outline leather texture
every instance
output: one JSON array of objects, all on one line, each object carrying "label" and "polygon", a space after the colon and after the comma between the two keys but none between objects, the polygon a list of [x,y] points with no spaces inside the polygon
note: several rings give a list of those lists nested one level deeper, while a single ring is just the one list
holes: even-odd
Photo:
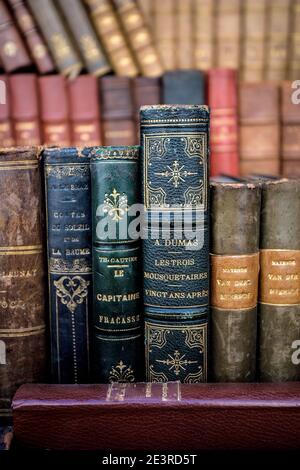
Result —
[{"label": "leather texture", "polygon": [[[174,451],[232,449],[238,450],[281,449],[300,449],[300,383],[278,384],[173,384],[125,384],[73,386],[43,385],[27,385],[20,388],[15,396],[13,405],[15,441],[25,446],[38,449],[71,450],[93,450]],[[168,431],[160,432],[163,428]]]},{"label": "leather texture", "polygon": [[266,40],[265,65],[265,79],[272,81],[277,81],[285,79],[288,61],[289,47],[288,47],[291,24],[290,8],[293,2],[289,0],[274,0],[268,3],[267,15],[268,21],[268,34]]},{"label": "leather texture", "polygon": [[89,379],[89,341],[89,332],[92,298],[91,212],[90,191],[89,148],[80,151],[75,148],[51,148],[43,152],[45,177],[47,214],[49,290],[50,302],[49,309],[51,345],[51,361],[52,381],[59,383],[86,383]]},{"label": "leather texture", "polygon": [[198,104],[200,105],[205,103],[204,90],[204,74],[198,70],[180,70],[178,71],[173,71],[165,73],[162,80],[163,90],[162,88],[163,96],[163,104]]},{"label": "leather texture", "polygon": [[[139,171],[139,146],[125,147],[101,147],[92,151],[91,158],[93,240],[93,315],[93,358],[94,380],[98,382],[134,382],[144,377],[144,367],[142,351],[143,336],[142,332],[143,320],[141,287],[141,252],[138,232],[135,238],[131,237],[129,232],[130,224],[135,220],[135,215],[130,215],[130,207],[138,203],[140,198],[138,181]],[[123,175],[120,179],[120,170]],[[108,232],[111,226],[112,233]]]},{"label": "leather texture", "polygon": [[11,98],[10,93],[9,80],[7,75],[0,75],[0,80],[5,83],[6,91],[6,98],[5,103],[1,104],[0,109],[0,147],[2,148],[13,147],[15,142],[14,141],[13,129],[11,117]]}]

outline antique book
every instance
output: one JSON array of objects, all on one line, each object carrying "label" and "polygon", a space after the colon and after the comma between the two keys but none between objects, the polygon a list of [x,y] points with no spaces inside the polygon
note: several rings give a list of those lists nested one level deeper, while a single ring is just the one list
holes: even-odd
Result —
[{"label": "antique book", "polygon": [[152,20],[152,30],[156,47],[161,58],[164,70],[168,71],[176,69],[176,27],[175,4],[175,0],[164,0],[163,2],[160,0],[152,0],[153,5]]},{"label": "antique book", "polygon": [[88,72],[97,76],[103,75],[111,71],[111,69],[102,49],[100,42],[91,24],[87,13],[83,5],[80,0],[56,0],[63,15],[64,19],[76,41],[77,46],[83,59],[85,65]]},{"label": "antique book", "polygon": [[[242,384],[182,384],[174,383],[156,383],[84,385],[24,385],[18,390],[13,403],[14,425],[14,436],[22,446],[39,449],[62,450],[95,450],[97,455],[102,450],[108,456],[107,449],[118,451],[170,451],[169,457],[174,457],[174,450],[184,452],[202,450],[273,450],[277,459],[279,449],[290,449],[298,450],[300,446],[300,384],[296,382],[287,384],[262,384],[258,383]],[[93,439],[89,434],[93,428]]]},{"label": "antique book", "polygon": [[291,6],[291,36],[289,40],[289,46],[288,71],[287,77],[291,80],[295,80],[299,79],[300,73],[300,0],[293,0]]},{"label": "antique book", "polygon": [[51,353],[51,369],[52,381],[56,383],[87,383],[90,377],[90,323],[92,291],[91,220],[90,197],[90,190],[89,149],[80,150],[75,148],[50,148],[43,151],[45,182],[48,252],[49,310]]},{"label": "antique book", "polygon": [[152,24],[152,16],[153,0],[137,0],[137,3],[144,16],[145,19],[149,27],[151,28]]},{"label": "antique book", "polygon": [[61,17],[53,0],[28,0],[29,5],[41,32],[44,37],[58,69],[63,75],[73,78],[79,74],[83,66],[80,58],[72,42]]},{"label": "antique book", "polygon": [[269,181],[263,185],[262,194],[260,262],[261,266],[260,277],[260,295],[259,318],[260,339],[259,346],[259,372],[261,381],[275,382],[300,380],[299,353],[300,315],[300,291],[299,286],[300,266],[300,180],[285,180]]},{"label": "antique book", "polygon": [[41,206],[42,188],[39,166],[39,159],[36,148],[27,147],[21,148],[0,149],[0,219],[1,223],[0,238],[1,273],[0,278],[0,418],[9,416],[11,399],[19,386],[24,383],[33,382],[42,382],[46,377],[46,334],[45,311],[45,273],[42,230],[42,210]]},{"label": "antique book", "polygon": [[194,49],[194,57],[193,66],[198,69],[206,71],[214,67],[215,63],[215,18],[216,0],[194,0],[194,8],[192,25],[192,29]]},{"label": "antique book", "polygon": [[69,106],[67,92],[67,85],[65,77],[57,74],[43,77],[39,77],[39,89],[41,114],[40,112],[42,128],[43,139],[43,144],[51,146],[70,146],[71,142],[71,138],[69,116]]},{"label": "antique book", "polygon": [[243,81],[254,82],[261,81],[264,77],[264,65],[265,55],[267,8],[267,0],[247,0],[242,3],[242,32],[243,36],[242,49],[241,77]]},{"label": "antique book", "polygon": [[97,78],[91,75],[82,75],[69,82],[68,87],[70,112],[70,116],[72,137],[72,145],[80,147],[81,146],[96,146],[101,144],[100,123],[100,113]]},{"label": "antique book", "polygon": [[162,98],[164,104],[204,104],[205,100],[204,79],[204,74],[197,70],[185,70],[183,71],[171,71],[164,74],[162,78]]},{"label": "antique book", "polygon": [[126,33],[128,42],[133,51],[140,70],[144,76],[160,76],[163,72],[161,61],[154,44],[154,39],[142,14],[135,0],[113,0],[113,2],[117,11],[121,25]]},{"label": "antique book", "polygon": [[131,82],[128,77],[107,76],[100,79],[100,91],[101,113],[101,117],[103,133],[103,144],[107,146],[112,145],[116,146],[121,145],[133,145],[137,143],[137,139],[134,118],[134,109],[132,95]]},{"label": "antique book", "polygon": [[216,67],[225,68],[238,69],[240,60],[240,48],[241,40],[240,42],[241,18],[241,0],[218,0],[216,6],[216,63]]},{"label": "antique book", "polygon": [[180,70],[183,69],[189,69],[193,68],[194,64],[193,43],[193,30],[192,26],[193,12],[193,0],[176,0],[176,64],[176,68]]},{"label": "antique book", "polygon": [[2,94],[2,100],[0,104],[0,148],[7,147],[12,147],[14,144],[14,139],[12,122],[11,115],[11,100],[9,82],[8,76],[4,75],[0,75],[0,83]]},{"label": "antique book", "polygon": [[140,111],[140,107],[146,105],[154,105],[162,103],[161,90],[161,79],[157,77],[135,77],[132,81],[132,90],[134,111],[137,136],[137,142],[139,142],[140,132],[139,115]]},{"label": "antique book", "polygon": [[4,1],[2,0],[0,2],[0,56],[2,64],[6,72],[10,73],[11,72],[31,66],[32,62],[19,32],[14,23],[13,17],[12,16]]},{"label": "antique book", "polygon": [[140,233],[130,233],[130,227],[137,214],[131,212],[132,208],[139,203],[140,196],[139,177],[139,147],[125,147],[100,147],[91,152],[92,217],[93,227],[93,243],[92,247],[93,261],[93,353],[92,364],[94,381],[99,383],[116,382],[133,382],[144,378],[143,327],[141,284],[141,249],[139,239]]},{"label": "antique book", "polygon": [[124,33],[121,27],[115,10],[110,0],[84,0],[89,10],[93,24],[96,30],[115,73],[122,76],[136,76],[139,72],[132,53],[129,47]]},{"label": "antique book", "polygon": [[210,189],[211,215],[211,335],[212,361],[212,377],[215,382],[247,382],[254,381],[256,369],[257,327],[257,308],[259,261],[259,230],[261,195],[260,184],[235,182],[228,183],[216,182],[211,182]]},{"label": "antique book", "polygon": [[246,175],[252,173],[256,173],[274,175],[278,175],[280,170],[280,145],[279,88],[276,83],[266,82],[258,83],[241,83],[239,89],[239,125],[240,161],[240,170],[242,175]]},{"label": "antique book", "polygon": [[293,103],[292,96],[295,90],[292,86],[293,82],[289,81],[285,81],[281,83],[281,121],[282,125],[281,130],[281,147],[282,169],[283,176],[300,176],[300,105]]},{"label": "antique book", "polygon": [[11,97],[11,111],[15,141],[17,146],[39,145],[42,143],[39,118],[39,101],[37,76],[34,74],[17,74],[9,76],[9,86]]},{"label": "antique book", "polygon": [[141,107],[142,185],[144,210],[146,215],[143,227],[143,278],[145,317],[146,373],[147,381],[160,381],[205,382],[207,377],[207,343],[209,262],[208,251],[208,222],[207,218],[208,192],[208,144],[209,112],[207,106],[193,105],[162,105]]},{"label": "antique book", "polygon": [[273,0],[268,2],[267,15],[267,29],[266,46],[265,69],[265,80],[282,80],[286,78],[289,48],[288,46],[291,23],[290,12],[291,0]]},{"label": "antique book", "polygon": [[238,112],[237,79],[235,70],[225,69],[213,69],[208,72],[208,101],[211,111],[211,134],[210,138],[211,148],[210,173],[211,176],[219,175],[223,173],[235,176],[239,174],[238,134]]},{"label": "antique book", "polygon": [[38,30],[34,19],[24,0],[8,0],[9,3],[12,9],[18,26],[22,33],[35,64],[38,70],[41,74],[55,72],[55,66],[52,58],[48,50],[44,39]]}]

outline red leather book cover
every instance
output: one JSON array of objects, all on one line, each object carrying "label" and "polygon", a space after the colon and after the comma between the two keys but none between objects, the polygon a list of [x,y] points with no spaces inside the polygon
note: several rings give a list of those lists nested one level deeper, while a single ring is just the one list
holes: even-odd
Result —
[{"label": "red leather book cover", "polygon": [[100,98],[98,94],[98,87],[97,78],[91,75],[81,75],[74,80],[69,82],[68,88],[69,94],[72,141],[72,146],[97,146],[101,145],[100,123]]},{"label": "red leather book cover", "polygon": [[11,119],[11,114],[10,95],[8,79],[6,75],[0,75],[0,88],[1,92],[0,111],[0,147],[11,147],[15,144],[13,135],[13,131]]},{"label": "red leather book cover", "polygon": [[39,77],[39,87],[41,103],[41,117],[43,133],[43,144],[50,145],[62,146],[66,147],[71,145],[71,140],[69,118],[69,108],[67,90],[66,79],[61,75],[49,75],[51,76]]},{"label": "red leather book cover", "polygon": [[230,174],[236,177],[239,173],[238,137],[237,82],[236,71],[229,69],[213,69],[208,72],[208,103],[211,109],[210,144],[211,151],[210,168],[210,176],[216,176],[222,174]]},{"label": "red leather book cover", "polygon": [[37,79],[36,74],[16,74],[9,77],[11,96],[11,104],[13,125],[15,138],[15,142],[17,146],[39,145],[42,144],[39,119],[39,103]]},{"label": "red leather book cover", "polygon": [[96,385],[25,385],[18,390],[13,401],[14,436],[21,445],[38,449],[67,450],[93,450],[174,451],[230,449],[246,450],[273,449],[300,449],[300,383],[295,382],[282,384],[247,383],[243,384],[182,384],[173,381],[172,383],[119,383]]}]

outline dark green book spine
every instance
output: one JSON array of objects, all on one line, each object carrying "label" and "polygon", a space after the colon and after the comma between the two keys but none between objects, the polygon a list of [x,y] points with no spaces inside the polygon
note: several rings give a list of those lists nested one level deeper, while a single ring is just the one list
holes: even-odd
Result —
[{"label": "dark green book spine", "polygon": [[212,378],[218,382],[249,382],[255,380],[256,366],[257,314],[257,302],[259,263],[259,226],[261,195],[260,184],[227,183],[216,183],[211,183],[211,300]]},{"label": "dark green book spine", "polygon": [[262,198],[261,227],[261,261],[260,284],[259,323],[260,334],[259,349],[259,369],[261,381],[274,382],[295,381],[300,380],[299,347],[300,333],[300,180],[280,180],[267,182],[263,185]]},{"label": "dark green book spine", "polygon": [[94,380],[101,383],[112,382],[131,382],[143,379],[144,360],[142,350],[143,340],[141,290],[141,256],[139,234],[134,230],[135,210],[139,201],[138,181],[139,147],[101,147],[92,151],[91,166],[92,195],[93,247],[93,284],[94,288],[93,297],[93,362]]}]

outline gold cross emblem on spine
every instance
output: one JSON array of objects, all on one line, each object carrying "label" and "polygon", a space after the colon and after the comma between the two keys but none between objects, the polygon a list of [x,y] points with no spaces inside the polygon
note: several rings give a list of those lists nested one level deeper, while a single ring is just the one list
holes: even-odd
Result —
[{"label": "gold cross emblem on spine", "polygon": [[166,171],[158,173],[158,172],[154,174],[158,176],[163,176],[169,178],[168,182],[170,182],[177,188],[181,182],[185,182],[185,178],[189,176],[193,176],[197,175],[197,173],[186,171],[188,170],[182,170],[184,169],[184,165],[183,164],[180,168],[178,161],[176,159],[171,166],[168,165]]},{"label": "gold cross emblem on spine", "polygon": [[156,361],[168,366],[169,366],[169,371],[170,371],[174,370],[175,375],[179,375],[181,370],[186,370],[186,366],[197,363],[197,361],[192,361],[185,359],[184,360],[185,354],[180,355],[182,354],[177,350],[176,350],[173,355],[168,354],[168,359],[164,360],[156,360]]}]

